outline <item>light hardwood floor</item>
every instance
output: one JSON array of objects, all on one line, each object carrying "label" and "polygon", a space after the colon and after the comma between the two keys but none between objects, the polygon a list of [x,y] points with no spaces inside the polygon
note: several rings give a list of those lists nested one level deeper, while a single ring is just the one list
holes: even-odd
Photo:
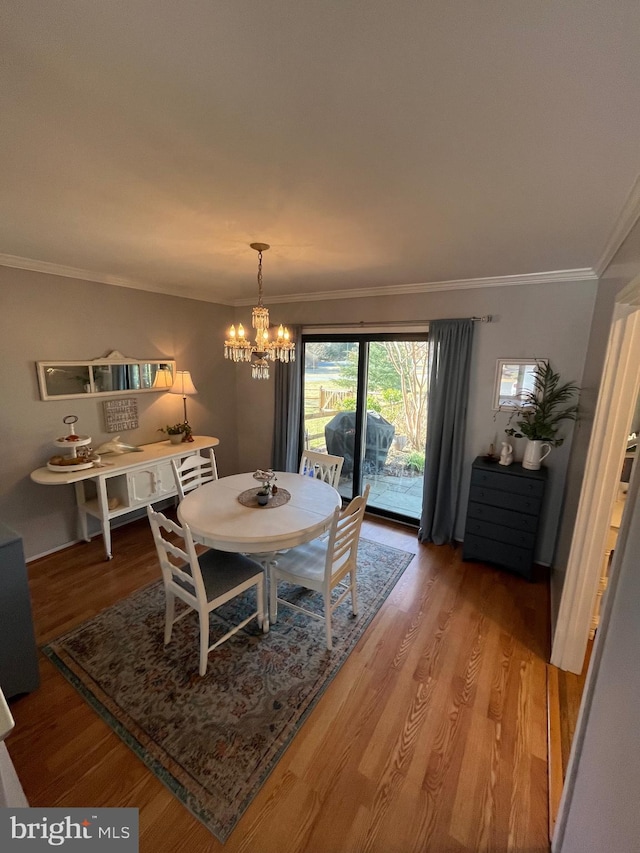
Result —
[{"label": "light hardwood floor", "polygon": [[[408,569],[225,844],[225,851],[261,853],[462,853],[466,851],[541,853],[548,851],[548,817],[545,665],[548,658],[548,587],[545,581],[531,583],[480,564],[461,562],[460,549],[418,545],[413,529],[366,519],[362,536],[416,553]],[[144,853],[220,850],[224,849],[142,764],[42,655],[40,689],[11,703],[17,727],[6,743],[32,806],[131,806],[140,808],[140,850]],[[42,644],[159,576],[149,528],[145,519],[114,531],[114,560],[103,562],[101,541],[77,545],[29,565],[37,640]]]},{"label": "light hardwood floor", "polygon": [[547,670],[548,693],[547,697],[549,726],[548,735],[549,789],[549,833],[552,838],[557,817],[577,722],[588,669],[593,647],[593,640],[588,641],[582,673],[578,675],[567,671],[563,671],[549,664]]}]

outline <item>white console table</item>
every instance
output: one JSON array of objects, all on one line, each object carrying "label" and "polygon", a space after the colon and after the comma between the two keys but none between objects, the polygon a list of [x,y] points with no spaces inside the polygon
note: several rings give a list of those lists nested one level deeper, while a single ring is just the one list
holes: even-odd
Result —
[{"label": "white console table", "polygon": [[101,459],[105,467],[95,467],[79,471],[52,471],[45,467],[38,468],[29,475],[34,482],[44,485],[74,484],[82,538],[89,542],[87,516],[91,515],[101,522],[106,558],[112,559],[110,520],[125,515],[159,500],[177,495],[177,490],[171,464],[171,459],[182,459],[218,445],[219,439],[208,436],[194,436],[193,442],[184,442],[176,445],[168,441],[158,442],[140,446],[140,452],[129,452],[118,455],[108,454]]}]

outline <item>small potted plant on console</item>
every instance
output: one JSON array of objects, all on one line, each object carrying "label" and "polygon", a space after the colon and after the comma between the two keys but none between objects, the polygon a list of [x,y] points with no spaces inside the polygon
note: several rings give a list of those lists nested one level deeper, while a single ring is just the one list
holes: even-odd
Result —
[{"label": "small potted plant on console", "polygon": [[158,431],[160,431],[167,434],[171,443],[178,444],[190,440],[191,433],[191,429],[188,423],[184,422],[182,423],[178,423],[171,426],[168,425]]}]

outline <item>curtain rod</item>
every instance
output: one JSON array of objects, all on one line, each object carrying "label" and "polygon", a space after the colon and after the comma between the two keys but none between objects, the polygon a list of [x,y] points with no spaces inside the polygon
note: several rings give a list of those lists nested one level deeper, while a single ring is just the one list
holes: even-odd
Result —
[{"label": "curtain rod", "polygon": [[[383,327],[413,327],[428,326],[429,321],[401,321],[379,322],[371,322],[357,321],[348,323],[337,323],[315,324],[305,325],[304,329],[343,328],[349,328],[349,329],[374,327],[378,328]],[[468,318],[459,318],[462,319],[469,319],[475,322],[489,323],[492,322],[492,315],[486,315],[482,316],[475,316]]]}]

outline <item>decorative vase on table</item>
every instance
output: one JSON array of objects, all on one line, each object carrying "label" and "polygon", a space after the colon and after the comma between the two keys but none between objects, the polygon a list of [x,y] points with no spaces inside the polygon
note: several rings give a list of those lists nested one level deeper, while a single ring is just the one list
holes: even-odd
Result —
[{"label": "decorative vase on table", "polygon": [[[542,462],[549,454],[551,450],[551,444],[541,440],[534,440],[528,439],[522,463],[522,467],[529,470],[539,470]],[[542,451],[546,448],[546,452]]]},{"label": "decorative vase on table", "polygon": [[264,470],[259,468],[253,475],[254,478],[262,483],[261,489],[257,491],[256,498],[259,506],[264,506],[268,505],[271,495],[277,491],[277,487],[274,485],[277,478],[272,469]]},{"label": "decorative vase on table", "polygon": [[183,433],[179,433],[175,434],[176,433],[172,434],[169,434],[169,439],[172,444],[179,444],[183,442],[184,438],[184,434]]}]

